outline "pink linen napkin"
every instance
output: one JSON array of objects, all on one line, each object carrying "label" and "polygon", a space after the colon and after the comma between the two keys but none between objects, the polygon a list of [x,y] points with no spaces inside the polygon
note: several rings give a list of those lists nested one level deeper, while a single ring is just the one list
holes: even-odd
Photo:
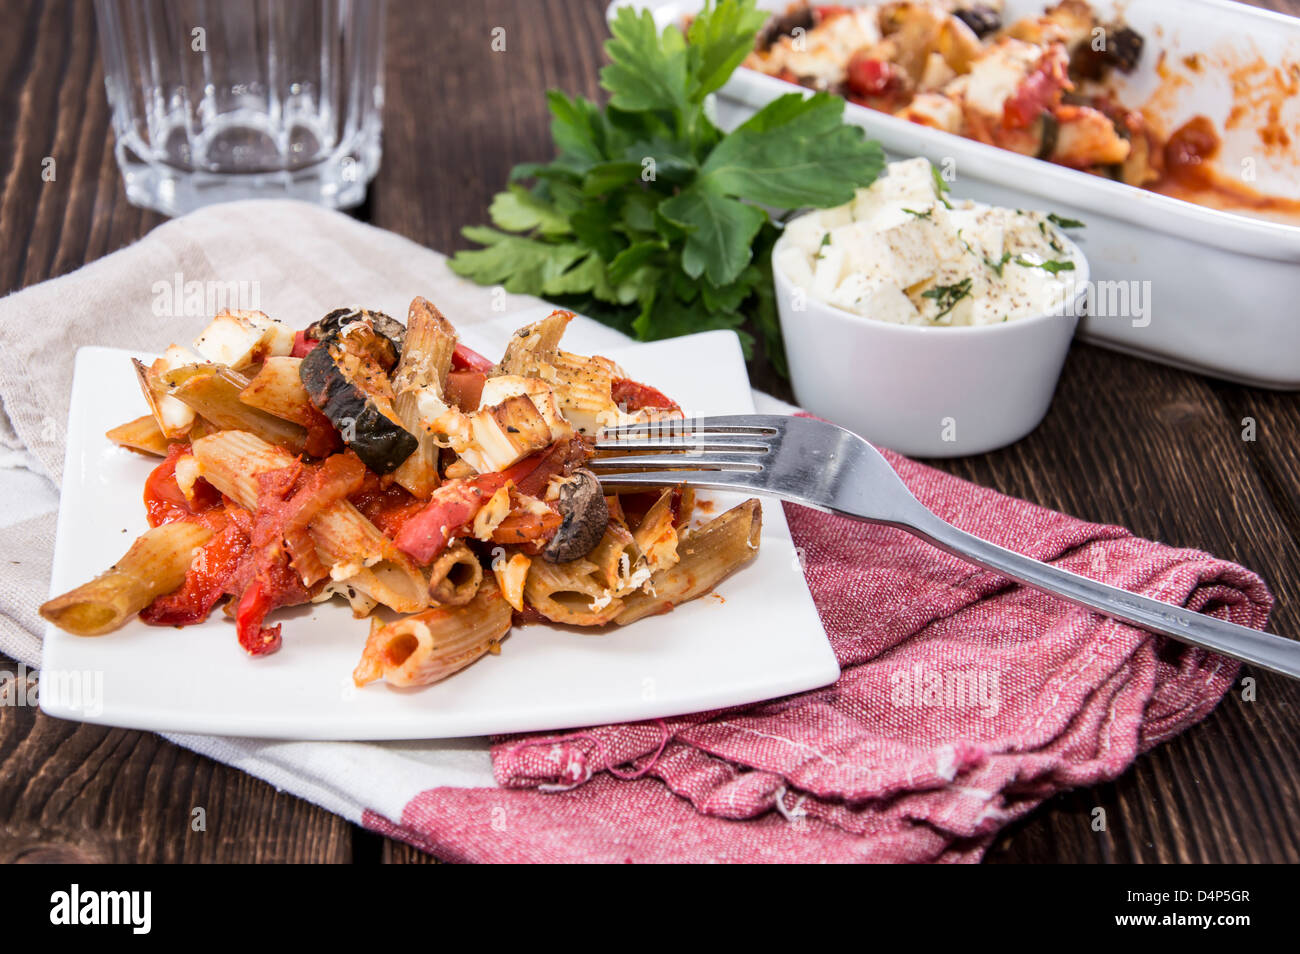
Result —
[{"label": "pink linen napkin", "polygon": [[[843,672],[830,687],[755,705],[651,722],[498,739],[492,751],[499,789],[435,789],[420,793],[394,821],[368,812],[364,823],[451,861],[977,861],[998,830],[1061,790],[1115,778],[1141,753],[1206,717],[1233,683],[1238,664],[1066,605],[936,550],[906,534],[787,505],[787,516],[817,606]],[[888,452],[889,460],[919,499],[946,520],[987,539],[1070,570],[1259,629],[1272,607],[1272,596],[1257,574],[1206,554],[1135,538],[1122,528],[1091,524],[988,490]]]}]

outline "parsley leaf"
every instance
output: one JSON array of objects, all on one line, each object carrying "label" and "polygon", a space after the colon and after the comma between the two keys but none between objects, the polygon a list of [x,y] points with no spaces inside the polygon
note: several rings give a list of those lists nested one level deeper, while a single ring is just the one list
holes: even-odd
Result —
[{"label": "parsley leaf", "polygon": [[884,166],[884,156],[878,144],[864,141],[862,129],[842,123],[844,100],[822,92],[806,98],[793,92],[775,99],[721,141],[701,168],[702,179],[719,191],[765,205],[792,208],[808,205],[826,207],[851,202],[857,184],[873,181]]},{"label": "parsley leaf", "polygon": [[720,5],[712,15],[698,17],[692,21],[688,31],[689,51],[692,56],[691,73],[695,80],[692,95],[697,101],[721,87],[754,47],[754,35],[766,22],[768,14],[743,4]]},{"label": "parsley leaf", "polygon": [[557,210],[554,206],[520,186],[511,185],[506,192],[498,193],[489,208],[489,215],[496,226],[507,231],[520,232],[536,228],[542,235],[565,235],[571,231],[568,218]]},{"label": "parsley leaf", "polygon": [[483,284],[501,284],[512,293],[537,293],[550,281],[556,278],[583,256],[585,250],[576,243],[548,243],[536,239],[513,236],[485,227],[466,227],[461,233],[466,237],[487,247],[483,249],[458,253],[448,264],[454,272]]},{"label": "parsley leaf", "polygon": [[600,71],[601,85],[611,93],[610,105],[626,111],[668,111],[680,117],[688,114],[690,81],[686,40],[678,27],[671,25],[660,34],[648,7],[639,12],[630,5],[619,9],[611,26],[612,38],[604,45],[611,62]]},{"label": "parsley leaf", "polygon": [[1084,222],[1078,220],[1060,216],[1054,213],[1049,213],[1046,218],[1059,228],[1066,229],[1076,229],[1086,227]]},{"label": "parsley leaf", "polygon": [[1026,267],[1040,268],[1054,275],[1064,271],[1071,271],[1075,270],[1075,264],[1071,261],[1066,261],[1048,260],[1041,263],[1036,263],[1026,259],[1022,256],[1017,256],[1014,260],[1016,264]]},{"label": "parsley leaf", "polygon": [[930,166],[936,199],[943,204],[946,208],[951,210],[953,207],[947,196],[950,191],[950,185],[944,178],[937,166],[931,163]]},{"label": "parsley leaf", "polygon": [[662,215],[688,232],[682,252],[681,262],[683,271],[693,279],[705,275],[713,286],[720,286],[733,282],[750,260],[752,243],[760,228],[767,220],[766,212],[756,206],[729,199],[703,183],[698,184],[663,203],[659,207]]},{"label": "parsley leaf", "polygon": [[1011,259],[1012,255],[1011,251],[1004,251],[999,261],[995,262],[984,256],[983,260],[986,265],[995,271],[999,278],[1003,277],[1004,267],[1007,262]]},{"label": "parsley leaf", "polygon": [[961,300],[971,296],[972,279],[968,277],[955,284],[936,286],[922,293],[922,298],[934,300],[940,309],[932,320],[936,321],[952,311]]}]

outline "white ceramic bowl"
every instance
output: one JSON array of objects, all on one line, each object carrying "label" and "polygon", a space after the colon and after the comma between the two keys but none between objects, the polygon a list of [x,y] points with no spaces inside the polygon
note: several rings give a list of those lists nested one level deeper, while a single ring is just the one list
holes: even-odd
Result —
[{"label": "white ceramic bowl", "polygon": [[1010,444],[1032,431],[1046,414],[1075,329],[1090,276],[1087,260],[1076,244],[1061,236],[1076,266],[1070,277],[1077,291],[1073,300],[1053,312],[985,326],[934,327],[896,324],[854,314],[818,300],[787,278],[779,264],[784,235],[773,248],[773,268],[778,310],[796,398],[806,410],[856,432],[868,440],[910,456],[948,457],[978,454]]}]

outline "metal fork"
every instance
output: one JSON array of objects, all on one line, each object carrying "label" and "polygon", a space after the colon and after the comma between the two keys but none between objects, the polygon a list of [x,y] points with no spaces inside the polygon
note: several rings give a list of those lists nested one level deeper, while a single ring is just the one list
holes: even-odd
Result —
[{"label": "metal fork", "polygon": [[948,524],[923,506],[908,490],[884,457],[855,433],[815,419],[762,415],[738,415],[632,424],[600,431],[596,450],[635,452],[623,456],[597,457],[589,464],[606,487],[660,487],[688,480],[695,487],[770,495],[819,510],[902,529],[955,556],[1116,620],[1294,678],[1300,678],[1300,642],[1237,625],[1130,592],[1054,567],[991,543]]}]

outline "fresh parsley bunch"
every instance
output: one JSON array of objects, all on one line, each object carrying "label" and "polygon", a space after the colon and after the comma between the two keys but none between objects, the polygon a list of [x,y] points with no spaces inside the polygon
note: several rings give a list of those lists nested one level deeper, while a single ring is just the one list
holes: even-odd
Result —
[{"label": "fresh parsley bunch", "polygon": [[706,97],[721,87],[749,52],[766,17],[750,0],[717,0],[691,22],[686,34],[671,25],[660,34],[649,11],[619,8],[605,47],[610,63],[600,71],[601,85],[610,95],[607,107],[553,90],[547,93],[557,157],[549,163],[516,166],[506,191],[496,194],[488,212],[495,227],[467,227],[462,234],[485,247],[456,254],[449,264],[456,273],[484,284],[503,284],[507,291],[539,295],[579,310],[645,341],[723,327],[739,331],[749,353],[756,331],[779,373],[786,374],[772,292],[770,249],[778,233],[768,210],[834,206],[851,200],[855,189],[873,182],[884,164],[879,144],[864,139],[862,129],[842,123],[843,99],[825,94],[780,96],[728,135],[706,115]]}]

